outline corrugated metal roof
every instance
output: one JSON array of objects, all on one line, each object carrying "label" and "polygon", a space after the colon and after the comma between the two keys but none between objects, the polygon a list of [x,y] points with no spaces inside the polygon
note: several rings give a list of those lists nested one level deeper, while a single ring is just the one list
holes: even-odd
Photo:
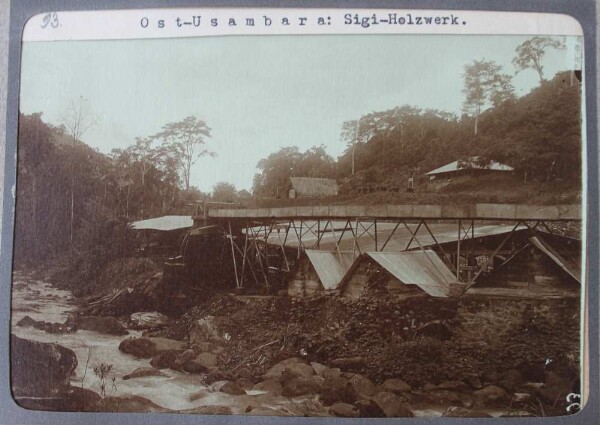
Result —
[{"label": "corrugated metal roof", "polygon": [[564,258],[557,252],[555,251],[549,243],[541,238],[542,237],[532,236],[529,240],[533,245],[545,254],[568,274],[580,283],[581,283],[581,272],[578,265],[571,262]]},{"label": "corrugated metal roof", "polygon": [[296,177],[290,177],[291,184],[297,194],[307,196],[335,196],[338,192],[338,186],[336,180],[332,179],[322,178]]},{"label": "corrugated metal roof", "polygon": [[458,160],[450,163],[426,173],[426,175],[432,175],[449,172],[461,170],[469,168],[480,169],[485,169],[497,171],[511,171],[514,169],[509,166],[495,161],[491,161],[488,165],[482,166],[477,163],[477,158],[472,158],[469,160]]},{"label": "corrugated metal roof", "polygon": [[181,216],[169,215],[171,216],[166,216],[132,222],[133,229],[138,230],[149,230],[168,231],[188,228],[192,227],[193,223],[191,216]]},{"label": "corrugated metal roof", "polygon": [[428,294],[435,297],[447,297],[449,293],[449,284],[456,281],[456,278],[434,251],[430,250],[418,251],[394,252],[372,252],[366,253],[374,260],[404,284],[412,284],[416,285]]},{"label": "corrugated metal roof", "polygon": [[307,250],[305,251],[319,278],[322,284],[325,289],[335,289],[352,264],[353,260],[352,254],[342,254],[338,256],[337,254],[331,252],[312,250]]}]

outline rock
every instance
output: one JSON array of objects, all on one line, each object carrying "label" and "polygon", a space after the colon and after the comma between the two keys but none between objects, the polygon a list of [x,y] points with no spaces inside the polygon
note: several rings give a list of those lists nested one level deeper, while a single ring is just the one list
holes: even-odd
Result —
[{"label": "rock", "polygon": [[498,384],[504,388],[509,391],[513,391],[520,385],[524,382],[523,376],[521,372],[517,370],[512,369],[507,371],[504,377]]},{"label": "rock", "polygon": [[280,410],[267,407],[262,407],[262,406],[251,410],[250,411],[245,413],[246,415],[255,416],[292,416],[292,414],[291,413]]},{"label": "rock", "polygon": [[198,374],[203,373],[207,371],[207,368],[194,360],[185,363],[181,368],[182,371],[192,374]]},{"label": "rock", "polygon": [[482,418],[480,417],[488,418],[493,417],[484,411],[467,409],[462,407],[450,406],[442,416],[445,417],[449,417],[472,418]]},{"label": "rock", "polygon": [[151,376],[158,376],[163,377],[167,376],[162,372],[152,367],[140,367],[142,368],[137,368],[132,372],[130,374],[124,375],[122,379],[125,380],[136,378]]},{"label": "rock", "polygon": [[249,380],[254,381],[254,377],[250,371],[246,368],[241,368],[237,370],[236,374],[237,378],[243,378]]},{"label": "rock", "polygon": [[38,325],[38,322],[30,317],[26,315],[16,323],[16,326],[23,327],[34,327]]},{"label": "rock", "polygon": [[254,387],[254,383],[253,381],[246,378],[238,378],[235,382],[237,385],[246,391],[252,390]]},{"label": "rock", "polygon": [[208,369],[216,366],[217,362],[217,357],[216,355],[211,353],[205,352],[206,353],[202,353],[195,358],[194,361],[198,364]]},{"label": "rock", "polygon": [[168,351],[161,352],[152,357],[150,364],[153,368],[162,369],[173,368],[174,365],[177,358],[181,355],[181,351],[170,350]]},{"label": "rock", "polygon": [[186,363],[192,360],[196,357],[196,353],[191,349],[189,349],[178,355],[173,364],[173,367],[177,369],[180,368]]},{"label": "rock", "polygon": [[201,390],[193,393],[188,396],[188,400],[191,402],[204,398],[208,396],[210,392],[210,388],[205,388]]},{"label": "rock", "polygon": [[206,406],[201,406],[183,410],[177,411],[177,413],[188,414],[216,415],[231,415],[234,413],[230,407],[221,405],[208,405]]},{"label": "rock", "polygon": [[558,399],[564,399],[571,391],[572,383],[568,379],[563,377],[552,371],[547,373],[544,385],[537,390],[537,394],[543,399],[548,402],[553,403]]},{"label": "rock", "polygon": [[434,320],[425,324],[421,326],[415,330],[415,337],[428,337],[435,338],[441,340],[449,340],[452,336],[452,332],[447,325],[438,320]]},{"label": "rock", "polygon": [[439,389],[459,390],[463,389],[461,390],[467,389],[467,385],[464,382],[460,381],[446,381],[441,383],[436,387]]},{"label": "rock", "polygon": [[267,391],[269,393],[273,395],[281,395],[283,388],[281,384],[278,379],[269,379],[258,383],[254,385],[253,390]]},{"label": "rock", "polygon": [[289,377],[300,377],[298,376],[308,377],[314,375],[315,373],[312,367],[299,358],[290,358],[278,363],[269,369],[263,376],[263,380],[272,379],[281,379],[285,370]]},{"label": "rock", "polygon": [[156,345],[148,338],[143,337],[139,338],[129,338],[122,341],[119,346],[119,350],[126,354],[130,354],[136,357],[141,358],[150,358],[155,354],[156,350]]},{"label": "rock", "polygon": [[342,417],[359,417],[360,413],[359,409],[353,405],[345,403],[334,403],[329,409],[329,413],[335,416]]},{"label": "rock", "polygon": [[506,401],[507,397],[506,391],[502,388],[498,386],[494,385],[489,385],[481,389],[473,392],[472,394],[476,407],[485,407],[496,404]]},{"label": "rock", "polygon": [[165,315],[158,312],[137,312],[130,315],[129,320],[129,326],[134,329],[139,330],[143,330],[151,328],[155,328],[165,326],[169,323],[169,318]]},{"label": "rock", "polygon": [[80,329],[88,330],[111,335],[127,335],[128,333],[121,323],[116,318],[109,316],[104,317],[88,316],[78,316],[76,324],[79,330]]},{"label": "rock", "polygon": [[214,323],[214,316],[207,316],[196,321],[190,331],[190,344],[194,347],[197,343],[204,342],[211,342],[222,343],[223,339],[220,334]]},{"label": "rock", "polygon": [[340,368],[342,370],[353,370],[362,369],[365,365],[364,359],[361,357],[344,357],[342,358],[338,358],[332,361],[332,366]]},{"label": "rock", "polygon": [[78,364],[75,353],[69,349],[54,343],[45,343],[27,340],[11,335],[11,354],[10,358],[11,364],[11,376],[12,392],[15,397],[44,397],[64,393],[70,389],[70,378]]},{"label": "rock", "polygon": [[372,396],[375,392],[375,386],[371,380],[364,376],[359,374],[356,374],[349,379],[349,383],[352,388],[356,394],[363,396]]},{"label": "rock", "polygon": [[15,396],[14,398],[17,404],[22,407],[27,409],[36,410],[66,412],[92,412],[96,411],[98,405],[102,399],[100,395],[91,390],[72,386],[64,392],[59,394],[55,394],[50,397],[21,397]]},{"label": "rock", "polygon": [[243,388],[231,381],[217,381],[210,385],[210,390],[214,392],[221,392],[232,395],[245,395],[246,393]]},{"label": "rock", "polygon": [[500,380],[500,378],[499,374],[495,371],[486,371],[483,376],[484,382],[490,383],[494,383]]},{"label": "rock", "polygon": [[156,354],[164,351],[175,350],[184,351],[186,348],[186,343],[182,341],[175,340],[167,338],[157,337],[151,337],[149,341],[154,342]]},{"label": "rock", "polygon": [[373,401],[380,407],[387,417],[411,417],[413,416],[412,412],[406,407],[399,397],[394,394],[390,392],[379,392],[373,397]]},{"label": "rock", "polygon": [[139,396],[125,396],[121,397],[104,397],[98,405],[97,412],[138,413],[167,412],[171,412],[171,410],[161,407],[157,405],[147,398]]},{"label": "rock", "polygon": [[452,390],[447,390],[435,388],[427,391],[421,394],[422,398],[430,402],[435,404],[450,405],[461,405],[470,408],[473,404],[473,400],[470,394],[458,391]]},{"label": "rock", "polygon": [[193,348],[199,352],[211,352],[218,346],[214,344],[209,342],[201,341],[194,344],[193,343]]},{"label": "rock", "polygon": [[312,367],[315,374],[322,377],[326,377],[324,375],[329,369],[330,368],[326,366],[316,362],[311,362],[310,365]]},{"label": "rock", "polygon": [[162,352],[173,350],[184,351],[185,347],[185,343],[178,341],[165,338],[154,337],[150,338],[144,337],[138,338],[128,338],[122,341],[119,346],[119,350],[127,354],[131,354],[139,358],[150,358]]},{"label": "rock", "polygon": [[466,377],[466,381],[472,388],[476,389],[480,389],[483,387],[482,383],[480,379],[477,375],[470,375]]},{"label": "rock", "polygon": [[362,399],[355,402],[353,406],[356,406],[360,413],[360,417],[378,418],[387,417],[385,413],[379,406],[376,402],[370,399]]},{"label": "rock", "polygon": [[422,389],[425,391],[429,391],[437,389],[437,386],[433,384],[429,383],[425,383]]},{"label": "rock", "polygon": [[400,379],[389,379],[383,382],[382,386],[386,391],[391,392],[396,394],[403,393],[411,391],[411,386],[402,380]]},{"label": "rock", "polygon": [[352,392],[347,379],[339,375],[330,374],[324,379],[320,396],[320,400],[326,405],[331,405],[337,402],[343,402],[350,403],[356,401],[356,395]]},{"label": "rock", "polygon": [[313,375],[311,376],[299,376],[289,379],[285,379],[282,383],[283,388],[282,395],[288,397],[292,397],[309,394],[318,394],[322,391],[323,378]]}]

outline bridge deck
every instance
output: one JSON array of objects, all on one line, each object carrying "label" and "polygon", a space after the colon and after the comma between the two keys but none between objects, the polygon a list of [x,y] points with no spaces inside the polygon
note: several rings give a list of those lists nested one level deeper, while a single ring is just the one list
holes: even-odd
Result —
[{"label": "bridge deck", "polygon": [[[379,205],[366,206],[362,205],[318,206],[307,206],[249,209],[217,208],[208,210],[208,217],[215,219],[244,219],[248,220],[281,219],[408,219],[457,219],[480,220],[515,220],[532,221],[536,220],[553,221],[577,221],[582,220],[581,205],[545,205],[541,206],[510,204],[472,204],[470,205]],[[198,220],[204,217],[193,217]]]}]

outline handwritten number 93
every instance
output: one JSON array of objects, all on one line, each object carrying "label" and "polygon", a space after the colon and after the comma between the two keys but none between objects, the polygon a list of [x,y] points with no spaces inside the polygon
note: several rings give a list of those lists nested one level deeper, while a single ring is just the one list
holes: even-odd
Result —
[{"label": "handwritten number 93", "polygon": [[57,28],[59,26],[59,22],[57,13],[53,12],[45,14],[42,21],[41,28],[46,28],[49,26],[53,28]]}]

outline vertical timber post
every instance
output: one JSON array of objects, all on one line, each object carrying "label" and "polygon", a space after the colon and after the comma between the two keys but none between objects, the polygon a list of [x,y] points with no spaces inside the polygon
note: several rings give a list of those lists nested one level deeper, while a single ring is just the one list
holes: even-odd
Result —
[{"label": "vertical timber post", "polygon": [[239,282],[237,271],[237,267],[236,262],[234,245],[231,224],[230,220],[228,220],[228,224],[229,236],[231,244],[231,248],[234,267],[234,270],[236,282],[236,287],[238,288],[240,287]]},{"label": "vertical timber post", "polygon": [[462,228],[461,219],[459,219],[458,222],[458,239],[457,243],[456,262],[456,276],[458,281],[461,281],[460,272],[460,250],[461,236],[461,232]]}]

